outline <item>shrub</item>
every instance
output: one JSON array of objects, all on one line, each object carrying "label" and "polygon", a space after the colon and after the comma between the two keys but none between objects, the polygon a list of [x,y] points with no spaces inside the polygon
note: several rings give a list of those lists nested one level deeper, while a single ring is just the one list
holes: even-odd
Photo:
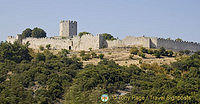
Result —
[{"label": "shrub", "polygon": [[42,51],[45,49],[43,48],[45,47],[41,46],[38,48]]},{"label": "shrub", "polygon": [[179,55],[181,56],[184,55],[184,51],[180,50],[182,51],[179,51]]},{"label": "shrub", "polygon": [[130,53],[134,55],[137,55],[139,51],[138,48],[134,47],[132,49],[131,47]]},{"label": "shrub", "polygon": [[51,46],[50,44],[47,44],[46,47],[49,51]]},{"label": "shrub", "polygon": [[39,61],[45,61],[45,55],[42,53],[37,53],[36,56],[36,60]]},{"label": "shrub", "polygon": [[144,53],[138,53],[139,56],[143,58],[147,58],[146,57]]},{"label": "shrub", "polygon": [[148,54],[153,54],[155,52],[151,49],[149,49],[148,52]]},{"label": "shrub", "polygon": [[129,55],[129,59],[134,59],[134,55]]},{"label": "shrub", "polygon": [[140,51],[144,53],[148,53],[148,50],[146,48],[142,47],[141,46]]},{"label": "shrub", "polygon": [[172,53],[174,52],[170,50],[169,52],[168,50],[168,56],[171,57],[172,57],[174,53]]},{"label": "shrub", "polygon": [[94,52],[91,53],[92,58],[98,58],[97,54]]},{"label": "shrub", "polygon": [[84,56],[85,55],[85,51],[84,50],[80,52],[80,56]]},{"label": "shrub", "polygon": [[161,54],[160,51],[156,50],[154,51],[154,55],[156,58],[160,58]]},{"label": "shrub", "polygon": [[86,55],[82,56],[82,60],[88,61],[90,58],[90,54],[84,54]]},{"label": "shrub", "polygon": [[159,50],[160,54],[164,56],[167,56],[166,49],[163,47],[162,46]]},{"label": "shrub", "polygon": [[190,50],[186,50],[183,52],[187,55],[188,55],[192,52]]},{"label": "shrub", "polygon": [[102,59],[104,58],[104,54],[99,54],[99,58]]},{"label": "shrub", "polygon": [[77,35],[80,37],[81,37],[86,34],[92,34],[88,32],[81,32]]},{"label": "shrub", "polygon": [[58,54],[62,57],[66,57],[68,56],[66,55],[71,53],[66,49],[62,49]]},{"label": "shrub", "polygon": [[105,40],[116,40],[116,38],[114,38],[111,34],[105,33],[103,33],[102,36],[103,36]]},{"label": "shrub", "polygon": [[92,50],[92,48],[89,48],[90,53]]}]

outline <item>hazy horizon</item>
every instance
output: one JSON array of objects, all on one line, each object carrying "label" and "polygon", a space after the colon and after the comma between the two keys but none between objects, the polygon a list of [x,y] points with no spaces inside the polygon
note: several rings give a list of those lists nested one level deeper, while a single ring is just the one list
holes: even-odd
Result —
[{"label": "hazy horizon", "polygon": [[55,1],[49,0],[41,1],[37,0],[31,1],[22,0],[20,1],[8,0],[6,1],[0,1],[0,13],[1,11],[0,20],[0,36],[1,34],[0,41],[6,40],[7,36],[15,36],[20,33],[27,28],[39,27],[43,29],[47,32],[47,37],[55,36],[59,36],[59,22],[62,20],[72,20],[78,22],[78,32],[87,31],[93,34],[105,33],[109,33],[116,37],[122,39],[126,36],[140,36],[155,37],[168,38],[168,37],[173,39],[180,38],[187,41],[200,42],[199,37],[200,39],[200,20],[199,22],[200,15],[199,8],[200,1],[196,0],[186,1],[188,0],[170,0],[166,1],[150,0],[142,0],[138,1],[134,0],[124,0],[126,1],[118,0],[113,1],[109,0],[103,0],[99,1],[95,0],[86,0],[82,1],[76,0],[61,0]]}]

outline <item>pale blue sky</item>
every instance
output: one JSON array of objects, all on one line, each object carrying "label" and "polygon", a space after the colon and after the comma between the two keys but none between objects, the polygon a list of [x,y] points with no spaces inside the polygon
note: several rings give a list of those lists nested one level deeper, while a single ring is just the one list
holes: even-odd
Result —
[{"label": "pale blue sky", "polygon": [[200,42],[200,0],[0,0],[0,41],[4,40],[10,35],[16,36],[14,35],[21,33],[24,29],[29,28],[38,27],[42,28],[47,32],[47,36],[55,36],[59,35],[59,24],[60,20],[76,20],[78,23],[78,32],[85,31],[90,32],[94,34],[101,33],[111,33],[116,37],[123,38],[128,35],[137,36],[143,36],[141,35],[150,36],[161,37],[165,38],[170,37],[174,39],[179,37],[184,40]]}]

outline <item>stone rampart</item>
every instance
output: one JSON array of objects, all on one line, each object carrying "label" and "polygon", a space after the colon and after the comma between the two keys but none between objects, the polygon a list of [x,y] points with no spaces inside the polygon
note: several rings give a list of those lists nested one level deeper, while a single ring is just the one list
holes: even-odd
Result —
[{"label": "stone rampart", "polygon": [[150,48],[150,38],[148,37],[140,37],[128,36],[122,40],[124,44],[124,45],[129,46],[141,46],[145,47]]},{"label": "stone rampart", "polygon": [[93,36],[92,34],[87,34],[85,35],[81,36],[83,37],[76,36],[72,38],[73,44],[73,48],[71,49],[76,50],[89,50],[89,48],[91,48],[95,50],[96,49],[100,49],[101,48],[102,40],[102,36],[100,35]]},{"label": "stone rampart", "polygon": [[40,46],[46,47],[46,45],[50,44],[52,49],[70,49],[70,47],[72,44],[71,40],[69,39],[61,39],[47,38],[27,38],[22,40],[22,44],[26,44],[28,41],[30,44],[30,46],[28,47],[35,49],[39,49]]},{"label": "stone rampart", "polygon": [[[106,48],[123,47],[136,46],[140,46],[150,48],[155,48],[159,49],[159,48],[163,47],[169,50],[179,51],[182,50],[189,50],[195,52],[200,50],[200,44],[198,43],[189,42],[185,41],[179,41],[169,40],[161,38],[147,37],[139,37],[127,36],[125,39],[121,40],[115,40],[109,41],[111,40],[105,40],[102,35],[98,35],[94,36],[90,34],[86,34],[81,37],[77,36],[75,36],[72,38],[64,38],[60,37],[54,38],[33,38],[29,37],[29,38],[22,39],[22,44],[26,44],[27,42],[31,43],[29,47],[35,49],[39,49],[40,46],[46,47],[46,45],[50,44],[52,49],[62,49],[80,50],[89,50],[89,48],[92,48],[94,50],[102,48]],[[19,36],[15,37],[9,36],[7,39],[8,42],[13,43],[16,41],[19,41]]]},{"label": "stone rampart", "polygon": [[120,47],[124,47],[125,45],[122,40],[116,39],[118,40],[106,40],[106,42],[105,47],[109,48]]},{"label": "stone rampart", "polygon": [[189,50],[195,52],[200,50],[200,44],[198,43],[191,42],[185,41],[179,41],[169,40],[161,38],[158,38],[157,43],[157,48],[159,48],[163,47],[170,50],[180,51],[181,50]]}]

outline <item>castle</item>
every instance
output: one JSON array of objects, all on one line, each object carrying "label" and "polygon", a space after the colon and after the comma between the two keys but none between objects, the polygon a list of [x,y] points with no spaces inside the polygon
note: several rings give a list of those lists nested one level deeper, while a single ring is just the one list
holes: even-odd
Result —
[{"label": "castle", "polygon": [[15,37],[11,36],[8,36],[7,41],[7,42],[14,43],[15,41],[19,41],[20,43],[25,44],[28,42],[30,43],[29,47],[35,49],[39,49],[40,46],[46,47],[45,46],[50,44],[51,48],[54,50],[66,49],[71,50],[77,50],[75,51],[82,50],[88,50],[91,48],[94,50],[104,48],[123,47],[140,46],[148,48],[158,48],[156,49],[163,47],[169,50],[179,51],[182,50],[189,50],[193,52],[199,51],[200,49],[200,44],[198,43],[189,42],[185,41],[177,41],[160,38],[152,37],[140,37],[128,36],[125,38],[121,40],[117,39],[118,40],[105,40],[103,36],[100,34],[93,36],[92,34],[88,34],[81,36],[77,36],[77,22],[68,20],[69,21],[61,21],[60,23],[60,27],[59,36],[52,37],[38,38],[34,38],[30,37],[23,39],[20,34]]}]

